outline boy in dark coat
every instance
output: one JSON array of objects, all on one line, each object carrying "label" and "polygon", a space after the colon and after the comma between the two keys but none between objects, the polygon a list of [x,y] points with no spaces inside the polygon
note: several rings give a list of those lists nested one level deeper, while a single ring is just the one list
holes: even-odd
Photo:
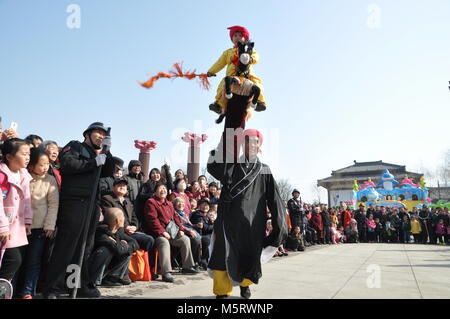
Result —
[{"label": "boy in dark coat", "polygon": [[300,226],[295,226],[290,233],[288,237],[287,242],[286,248],[290,250],[297,251],[304,251],[305,249],[304,245],[303,236],[300,230]]},{"label": "boy in dark coat", "polygon": [[131,283],[123,279],[127,276],[129,262],[133,253],[138,250],[138,245],[136,241],[125,233],[124,228],[124,215],[121,209],[117,208],[107,208],[105,215],[104,223],[98,226],[95,236],[95,240],[94,251],[89,260],[89,271],[91,282],[96,285],[119,286]]}]

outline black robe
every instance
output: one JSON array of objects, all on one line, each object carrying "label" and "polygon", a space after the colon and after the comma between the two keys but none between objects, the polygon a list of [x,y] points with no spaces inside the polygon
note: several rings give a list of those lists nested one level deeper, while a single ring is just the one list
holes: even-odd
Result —
[{"label": "black robe", "polygon": [[[276,249],[287,235],[286,212],[276,183],[268,166],[262,163],[256,158],[250,163],[225,163],[216,162],[215,157],[216,151],[212,151],[208,161],[207,170],[212,176],[221,181],[223,186],[218,206],[217,217],[214,223],[214,230],[211,243],[212,251],[208,266],[209,269],[227,271],[234,284],[239,284],[245,277],[256,284],[262,275],[261,266],[261,257],[263,249],[267,247],[271,258]],[[269,236],[265,236],[267,216],[266,211],[268,207],[271,215],[273,230]]]}]

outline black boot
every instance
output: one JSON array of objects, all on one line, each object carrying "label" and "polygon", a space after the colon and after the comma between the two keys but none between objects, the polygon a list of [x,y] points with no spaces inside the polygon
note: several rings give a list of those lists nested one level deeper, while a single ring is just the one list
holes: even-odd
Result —
[{"label": "black boot", "polygon": [[199,272],[199,271],[195,269],[193,267],[191,268],[183,268],[181,272],[183,274],[198,274]]},{"label": "black boot", "polygon": [[267,110],[266,109],[266,105],[263,103],[258,101],[256,107],[255,106],[255,111],[259,112]]},{"label": "black boot", "polygon": [[170,273],[167,273],[162,275],[162,280],[165,282],[173,283],[174,282],[174,278],[173,277]]},{"label": "black boot", "polygon": [[240,294],[242,298],[246,299],[250,299],[251,295],[251,292],[249,287],[244,287],[240,286]]},{"label": "black boot", "polygon": [[101,296],[101,295],[100,291],[96,288],[92,286],[87,286],[89,287],[83,287],[77,291],[77,298],[100,298]]},{"label": "black boot", "polygon": [[216,104],[218,103],[212,103],[214,104],[210,104],[209,107],[210,110],[217,113],[217,114],[221,114],[221,109],[220,105]]}]

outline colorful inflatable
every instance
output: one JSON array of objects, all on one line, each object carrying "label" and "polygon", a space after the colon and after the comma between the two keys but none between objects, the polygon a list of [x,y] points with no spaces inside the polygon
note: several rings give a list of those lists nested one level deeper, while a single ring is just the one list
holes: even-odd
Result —
[{"label": "colorful inflatable", "polygon": [[428,190],[425,186],[425,182],[422,176],[419,184],[415,184],[413,180],[405,177],[400,184],[390,172],[386,169],[381,176],[378,185],[382,187],[376,188],[374,184],[370,179],[364,183],[364,187],[361,187],[358,192],[354,184],[353,189],[353,195],[358,207],[361,203],[367,207],[371,204],[378,206],[393,207],[399,208],[403,207],[411,210],[415,207],[420,207],[424,204],[429,204],[430,200],[428,197]]}]

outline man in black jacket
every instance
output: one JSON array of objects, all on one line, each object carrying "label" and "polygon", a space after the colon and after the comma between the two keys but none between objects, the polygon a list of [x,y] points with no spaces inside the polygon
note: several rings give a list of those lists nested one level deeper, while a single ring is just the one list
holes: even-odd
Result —
[{"label": "man in black jacket", "polygon": [[291,226],[293,230],[296,226],[300,226],[301,228],[302,233],[304,232],[303,221],[303,213],[304,215],[303,205],[302,201],[300,197],[300,192],[296,189],[294,189],[292,193],[293,198],[291,198],[288,202],[288,208],[291,225]]},{"label": "man in black jacket", "polygon": [[359,242],[367,242],[367,216],[366,212],[365,207],[363,204],[359,204],[359,208],[355,213],[355,219],[357,223]]},{"label": "man in black jacket", "polygon": [[122,210],[118,208],[108,208],[105,213],[105,218],[103,224],[99,225],[96,231],[94,252],[92,254],[89,261],[89,268],[90,280],[94,285],[113,286],[117,286],[126,285],[131,283],[128,278],[128,268],[129,262],[133,253],[139,249],[138,244],[134,239],[127,235],[124,228],[125,220],[124,214]]},{"label": "man in black jacket", "polygon": [[[89,219],[89,225],[81,274],[81,286],[77,293],[79,297],[99,297],[100,293],[96,288],[89,284],[89,275],[86,264],[93,247],[96,227],[100,216],[99,208],[94,204],[94,211],[89,211],[90,201],[93,192],[98,190],[93,190],[93,186],[99,181],[95,180],[99,168],[102,176],[111,176],[114,171],[114,164],[109,150],[111,143],[110,138],[106,136],[108,129],[103,123],[94,122],[82,133],[85,139],[83,143],[76,141],[69,142],[63,149],[59,156],[62,180],[59,210],[57,220],[57,231],[54,247],[47,271],[46,281],[43,287],[44,298],[55,299],[59,290],[59,285],[63,282],[66,272],[73,272],[73,265],[78,263],[83,242],[83,234],[87,219]],[[101,153],[102,145],[107,145],[106,154]],[[76,288],[67,284],[66,288]]]}]

